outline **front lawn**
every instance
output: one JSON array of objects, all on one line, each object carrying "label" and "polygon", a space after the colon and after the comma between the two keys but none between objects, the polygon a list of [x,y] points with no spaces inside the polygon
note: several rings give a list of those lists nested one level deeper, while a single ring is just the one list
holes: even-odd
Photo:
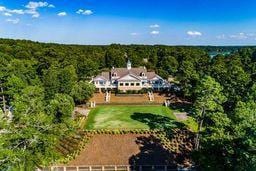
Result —
[{"label": "front lawn", "polygon": [[177,122],[172,110],[163,106],[116,106],[99,106],[94,109],[92,109],[87,119],[86,125],[86,129],[160,129],[164,129],[172,127],[181,126],[182,123]]}]

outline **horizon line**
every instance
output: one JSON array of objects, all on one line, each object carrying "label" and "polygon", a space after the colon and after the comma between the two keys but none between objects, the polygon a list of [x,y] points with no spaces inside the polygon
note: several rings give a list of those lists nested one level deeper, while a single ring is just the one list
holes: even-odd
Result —
[{"label": "horizon line", "polygon": [[116,45],[129,46],[133,45],[144,46],[171,46],[176,47],[174,46],[192,47],[213,47],[256,47],[256,44],[229,44],[225,45],[205,44],[158,44],[148,44],[132,43],[128,44],[115,42],[106,44],[91,44],[73,43],[66,43],[55,41],[57,42],[48,41],[44,41],[28,39],[16,38],[8,38],[0,37],[0,40],[8,40],[25,41],[30,41],[36,43],[52,44],[63,45],[67,45],[75,46],[73,45],[82,46],[105,46]]}]

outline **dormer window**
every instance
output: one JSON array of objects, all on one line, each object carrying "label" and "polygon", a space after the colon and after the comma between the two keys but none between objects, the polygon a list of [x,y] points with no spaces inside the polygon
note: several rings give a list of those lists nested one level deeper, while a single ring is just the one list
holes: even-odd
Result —
[{"label": "dormer window", "polygon": [[145,73],[143,71],[140,75],[143,77],[145,77]]},{"label": "dormer window", "polygon": [[112,77],[117,77],[117,73],[112,73]]}]

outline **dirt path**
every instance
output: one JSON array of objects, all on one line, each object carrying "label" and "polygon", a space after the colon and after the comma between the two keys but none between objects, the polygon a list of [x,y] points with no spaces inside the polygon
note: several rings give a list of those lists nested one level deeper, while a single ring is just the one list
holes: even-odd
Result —
[{"label": "dirt path", "polygon": [[187,120],[188,116],[189,115],[185,112],[175,112],[174,114],[178,120],[184,121],[182,120]]}]

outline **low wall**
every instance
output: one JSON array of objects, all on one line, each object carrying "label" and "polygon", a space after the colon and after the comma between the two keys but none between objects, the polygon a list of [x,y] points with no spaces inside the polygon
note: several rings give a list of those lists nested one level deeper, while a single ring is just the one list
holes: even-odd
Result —
[{"label": "low wall", "polygon": [[146,94],[115,94],[115,96],[124,97],[142,97]]}]

